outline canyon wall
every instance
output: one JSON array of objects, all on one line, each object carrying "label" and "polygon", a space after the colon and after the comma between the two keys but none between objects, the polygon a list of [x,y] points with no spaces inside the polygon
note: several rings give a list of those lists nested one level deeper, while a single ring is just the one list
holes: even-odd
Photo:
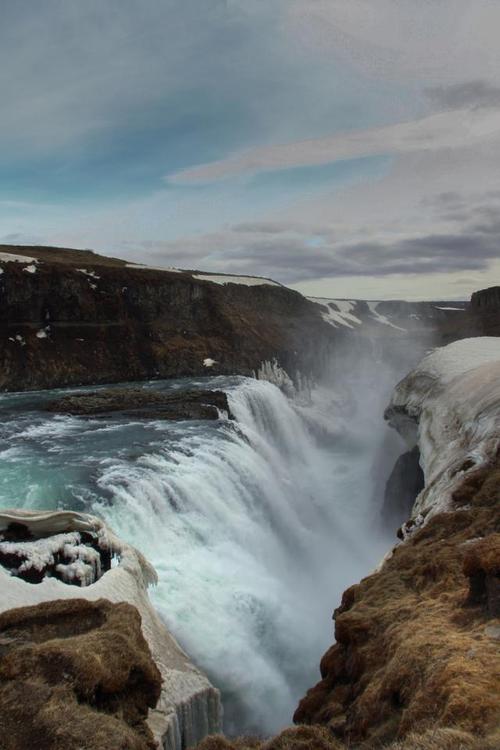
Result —
[{"label": "canyon wall", "polygon": [[474,301],[472,312],[465,303],[437,303],[373,302],[309,298],[268,279],[145,267],[82,250],[2,245],[0,249],[0,389],[19,390],[212,374],[251,374],[265,361],[276,359],[287,372],[318,376],[325,372],[346,343],[352,352],[374,347],[383,354],[389,349],[392,356],[405,356],[409,337],[423,350],[430,345],[439,345],[464,336],[486,333],[492,317],[491,302],[485,308],[481,297]]},{"label": "canyon wall", "polygon": [[[302,699],[294,718],[299,723],[327,725],[333,736],[350,747],[375,748],[406,737],[409,733],[428,734],[428,744],[409,743],[408,747],[496,748],[500,746],[500,495],[500,339],[489,337],[463,340],[432,352],[396,388],[385,416],[407,441],[409,449],[418,444],[425,484],[414,505],[410,519],[402,527],[403,542],[396,546],[377,572],[347,590],[334,614],[336,642],[321,661],[321,681]],[[429,738],[444,732],[453,739],[442,744]]]}]

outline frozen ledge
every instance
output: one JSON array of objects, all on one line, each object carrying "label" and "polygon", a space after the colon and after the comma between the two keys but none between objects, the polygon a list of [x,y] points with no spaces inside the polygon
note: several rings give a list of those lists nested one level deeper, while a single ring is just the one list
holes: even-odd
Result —
[{"label": "frozen ledge", "polygon": [[425,481],[425,486],[414,504],[411,521],[403,527],[403,535],[420,526],[437,513],[453,510],[452,496],[466,475],[493,462],[497,456],[500,443],[500,337],[480,337],[461,340],[433,351],[396,386],[384,417],[406,440],[410,449],[418,442]]},{"label": "frozen ledge", "polygon": [[[163,680],[161,696],[155,709],[150,711],[148,722],[159,747],[168,750],[184,750],[196,744],[208,734],[220,731],[221,723],[220,695],[204,674],[197,669],[169,632],[151,605],[147,592],[148,585],[156,582],[156,574],[153,568],[136,549],[120,540],[100,519],[91,515],[66,511],[33,512],[20,510],[0,511],[0,541],[16,564],[10,569],[0,564],[0,612],[56,599],[83,598],[94,600],[103,598],[115,603],[128,602],[137,608],[142,618],[142,629]],[[74,580],[60,580],[51,573],[56,569],[60,554],[70,555],[70,564],[93,559],[96,550],[102,550],[104,560],[113,560],[89,580],[84,574],[73,586]],[[23,579],[18,569],[44,570],[44,565],[49,573],[34,583]],[[93,544],[86,552],[83,548],[91,536]],[[24,528],[30,538],[28,542],[25,538]],[[22,562],[17,566],[18,557]]]}]

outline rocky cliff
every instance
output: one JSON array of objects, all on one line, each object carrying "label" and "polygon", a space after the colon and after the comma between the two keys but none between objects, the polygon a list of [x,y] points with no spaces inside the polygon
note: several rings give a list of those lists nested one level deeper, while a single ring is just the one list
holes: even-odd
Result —
[{"label": "rocky cliff", "polygon": [[[428,744],[409,743],[408,747],[457,748],[500,748],[500,545],[500,339],[480,338],[457,342],[432,353],[397,386],[386,415],[411,446],[418,443],[425,484],[403,529],[404,542],[396,547],[377,572],[346,591],[334,615],[336,644],[324,655],[321,665],[322,680],[302,700],[295,715],[295,721],[328,726],[333,736],[352,747],[375,748],[413,733],[428,734]],[[435,737],[445,732],[442,744]]]},{"label": "rocky cliff", "polygon": [[146,267],[86,251],[56,248],[0,245],[0,389],[18,390],[208,374],[250,374],[264,362],[275,359],[293,376],[297,371],[316,375],[324,371],[345,340],[351,349],[373,347],[384,355],[389,348],[392,356],[403,356],[409,335],[422,352],[430,345],[443,344],[464,336],[487,332],[492,308],[474,303],[472,313],[465,303],[367,302],[306,297],[266,278],[242,277]]},{"label": "rocky cliff", "polygon": [[263,362],[277,357],[290,372],[317,367],[323,351],[333,339],[333,329],[323,322],[316,306],[301,295],[266,279],[214,276],[176,270],[147,268],[87,252],[49,248],[0,246],[0,387],[9,390],[30,389],[69,385],[207,374],[249,374]]}]

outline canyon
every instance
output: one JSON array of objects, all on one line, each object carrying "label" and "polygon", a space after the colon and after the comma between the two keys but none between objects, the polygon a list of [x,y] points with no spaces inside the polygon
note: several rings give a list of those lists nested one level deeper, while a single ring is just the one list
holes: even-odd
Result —
[{"label": "canyon", "polygon": [[[21,510],[0,513],[1,639],[0,665],[9,681],[0,693],[0,705],[11,708],[21,681],[31,677],[55,707],[85,694],[79,741],[82,747],[125,747],[182,750],[201,741],[200,750],[260,747],[272,750],[360,748],[496,750],[499,746],[499,576],[498,455],[500,288],[475,292],[470,302],[377,302],[307,298],[268,279],[144,267],[85,251],[35,247],[0,247],[0,377],[4,401],[5,460],[16,481],[6,475],[1,503],[22,501]],[[82,647],[104,654],[109,638],[121,638],[119,621],[130,621],[130,643],[123,645],[122,681],[107,686],[106,668],[86,677],[72,654]],[[221,735],[220,685],[233,736],[238,729],[276,735],[270,739],[232,739]],[[317,644],[333,640],[325,609],[335,604],[335,642],[321,660],[321,681],[312,688]],[[49,742],[74,730],[49,721],[47,711],[36,718]],[[370,498],[370,462],[378,463],[377,482],[388,487]],[[45,653],[57,654],[61,670],[45,674]],[[289,723],[294,700],[297,728],[275,733],[272,728]],[[73,677],[60,695],[53,686],[69,669]],[[157,577],[143,556],[153,557],[161,586],[146,593]],[[8,750],[22,747],[9,729]],[[339,572],[344,560],[354,558],[349,574]],[[301,638],[312,643],[295,655],[294,649]],[[206,555],[213,546],[222,555],[218,562]],[[241,652],[241,665],[222,663]],[[392,429],[385,432],[379,401]],[[221,601],[214,582],[225,581]],[[385,435],[375,444],[365,442],[373,434]],[[24,654],[18,673],[10,664]],[[107,543],[106,555],[92,536]],[[212,639],[218,627],[222,645]],[[284,612],[274,611],[277,597]]]}]

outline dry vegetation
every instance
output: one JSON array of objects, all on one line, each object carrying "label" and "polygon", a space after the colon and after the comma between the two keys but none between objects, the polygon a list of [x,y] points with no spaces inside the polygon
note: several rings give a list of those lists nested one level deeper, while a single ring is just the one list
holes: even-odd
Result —
[{"label": "dry vegetation", "polygon": [[322,680],[302,700],[293,719],[303,725],[267,741],[233,740],[210,738],[200,745],[198,750],[337,750],[344,748],[375,750],[500,750],[500,541],[500,461],[497,465],[470,473],[454,496],[455,512],[437,515],[405,544],[399,545],[380,571],[347,590],[335,615],[336,644],[324,655],[321,664]]}]

